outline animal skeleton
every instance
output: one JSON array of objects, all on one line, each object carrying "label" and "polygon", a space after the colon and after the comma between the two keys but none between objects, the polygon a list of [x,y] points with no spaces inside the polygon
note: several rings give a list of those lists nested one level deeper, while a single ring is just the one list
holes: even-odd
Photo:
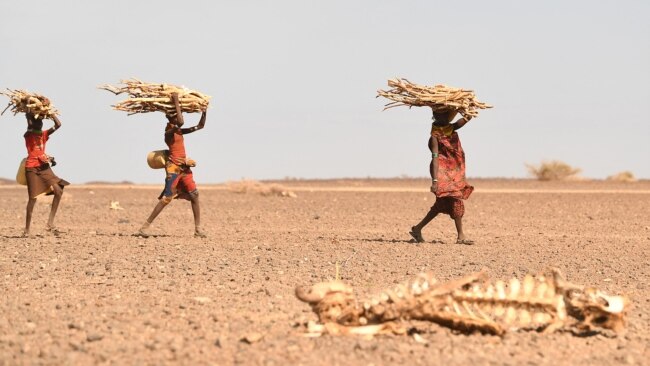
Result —
[{"label": "animal skeleton", "polygon": [[309,323],[308,336],[318,336],[324,333],[345,334],[405,333],[404,329],[399,326],[399,321],[412,320],[431,321],[466,333],[479,332],[501,335],[510,330],[541,330],[551,332],[564,328],[574,327],[582,332],[602,328],[620,332],[624,327],[628,301],[623,296],[609,296],[597,289],[578,286],[565,281],[558,270],[552,269],[548,275],[526,275],[522,281],[514,278],[507,283],[500,281],[490,282],[484,271],[442,284],[429,273],[420,274],[409,281],[384,291],[366,301],[358,302],[351,287],[339,281],[319,283],[312,286],[296,288],[296,297],[302,301],[309,303],[319,319],[319,323]]},{"label": "animal skeleton", "polygon": [[395,107],[402,106],[429,106],[435,111],[442,111],[451,109],[456,111],[465,117],[477,117],[479,109],[493,108],[492,106],[477,100],[473,91],[469,90],[450,87],[440,84],[433,86],[434,87],[415,84],[406,79],[400,79],[397,78],[388,80],[388,86],[393,89],[387,90],[377,90],[378,96],[382,96],[393,101],[385,105],[384,110]]}]

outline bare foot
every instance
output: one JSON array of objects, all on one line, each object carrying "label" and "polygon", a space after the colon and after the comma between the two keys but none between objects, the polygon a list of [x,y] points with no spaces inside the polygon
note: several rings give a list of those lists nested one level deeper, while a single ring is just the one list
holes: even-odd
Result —
[{"label": "bare foot", "polygon": [[199,238],[207,238],[207,234],[199,227],[196,227],[194,235],[194,237]]},{"label": "bare foot", "polygon": [[28,230],[24,230],[22,234],[22,237],[25,238],[31,237],[30,231]]},{"label": "bare foot", "polygon": [[476,243],[472,240],[463,238],[463,239],[458,238],[456,244],[472,245]]},{"label": "bare foot", "polygon": [[134,235],[139,236],[145,238],[147,238],[151,235],[148,230],[151,224],[149,222],[145,221],[145,222],[141,227],[137,233]]},{"label": "bare foot", "polygon": [[63,232],[56,227],[51,225],[49,225],[46,227],[46,231],[56,236],[61,235]]},{"label": "bare foot", "polygon": [[412,227],[410,232],[409,233],[417,243],[422,243],[426,240],[422,237],[421,230],[416,228],[417,227]]}]

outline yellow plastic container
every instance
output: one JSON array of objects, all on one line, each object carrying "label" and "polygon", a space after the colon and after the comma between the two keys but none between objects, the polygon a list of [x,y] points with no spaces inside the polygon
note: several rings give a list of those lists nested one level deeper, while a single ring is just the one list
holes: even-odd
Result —
[{"label": "yellow plastic container", "polygon": [[21,162],[18,169],[16,176],[16,182],[21,185],[27,185],[27,181],[25,167],[27,158],[23,158]]},{"label": "yellow plastic container", "polygon": [[150,168],[155,169],[160,169],[164,168],[168,159],[169,150],[159,150],[150,152],[147,156],[147,162]]}]

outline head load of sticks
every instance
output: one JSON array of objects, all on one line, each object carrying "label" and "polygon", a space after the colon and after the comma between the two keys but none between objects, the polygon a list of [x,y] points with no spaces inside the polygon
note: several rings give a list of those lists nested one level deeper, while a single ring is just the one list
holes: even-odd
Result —
[{"label": "head load of sticks", "polygon": [[113,105],[114,109],[128,112],[128,115],[159,111],[169,115],[176,115],[176,110],[171,98],[172,94],[177,93],[182,112],[191,113],[206,111],[211,97],[196,91],[174,85],[162,83],[147,83],[133,78],[128,80],[121,80],[122,85],[118,86],[106,85],[99,86],[99,88],[109,91],[117,95],[124,93],[128,95],[127,99],[118,103]]},{"label": "head load of sticks", "polygon": [[0,114],[1,116],[7,109],[11,109],[15,116],[18,113],[28,113],[34,115],[35,118],[40,118],[51,119],[61,113],[52,105],[50,100],[46,97],[41,95],[23,90],[12,90],[7,88],[7,91],[0,91],[0,94],[7,96],[10,100],[8,106]]},{"label": "head load of sticks", "polygon": [[459,113],[464,117],[476,117],[480,109],[492,108],[492,106],[477,100],[473,91],[469,90],[450,87],[439,84],[432,87],[420,85],[411,82],[406,79],[400,79],[397,78],[388,80],[388,86],[393,89],[387,90],[377,90],[377,97],[381,96],[391,100],[393,102],[386,104],[384,110],[395,107],[404,106],[412,107],[415,106],[426,106],[431,107],[434,112],[446,111],[451,109]]}]

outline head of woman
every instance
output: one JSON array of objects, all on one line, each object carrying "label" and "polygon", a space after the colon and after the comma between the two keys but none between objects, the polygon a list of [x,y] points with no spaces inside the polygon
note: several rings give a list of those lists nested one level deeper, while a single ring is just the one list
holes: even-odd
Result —
[{"label": "head of woman", "polygon": [[26,113],[26,116],[28,124],[28,129],[37,130],[41,130],[43,126],[43,118],[44,117],[40,116],[37,118],[31,113]]},{"label": "head of woman", "polygon": [[175,127],[177,124],[177,118],[175,114],[167,113],[166,112],[166,117],[168,121],[165,128],[166,131],[171,129]]},{"label": "head of woman", "polygon": [[439,111],[434,110],[433,113],[433,117],[434,123],[438,124],[439,125],[446,125],[452,122],[456,115],[457,115],[457,111],[456,111],[452,109],[447,109],[443,110],[437,110]]}]

